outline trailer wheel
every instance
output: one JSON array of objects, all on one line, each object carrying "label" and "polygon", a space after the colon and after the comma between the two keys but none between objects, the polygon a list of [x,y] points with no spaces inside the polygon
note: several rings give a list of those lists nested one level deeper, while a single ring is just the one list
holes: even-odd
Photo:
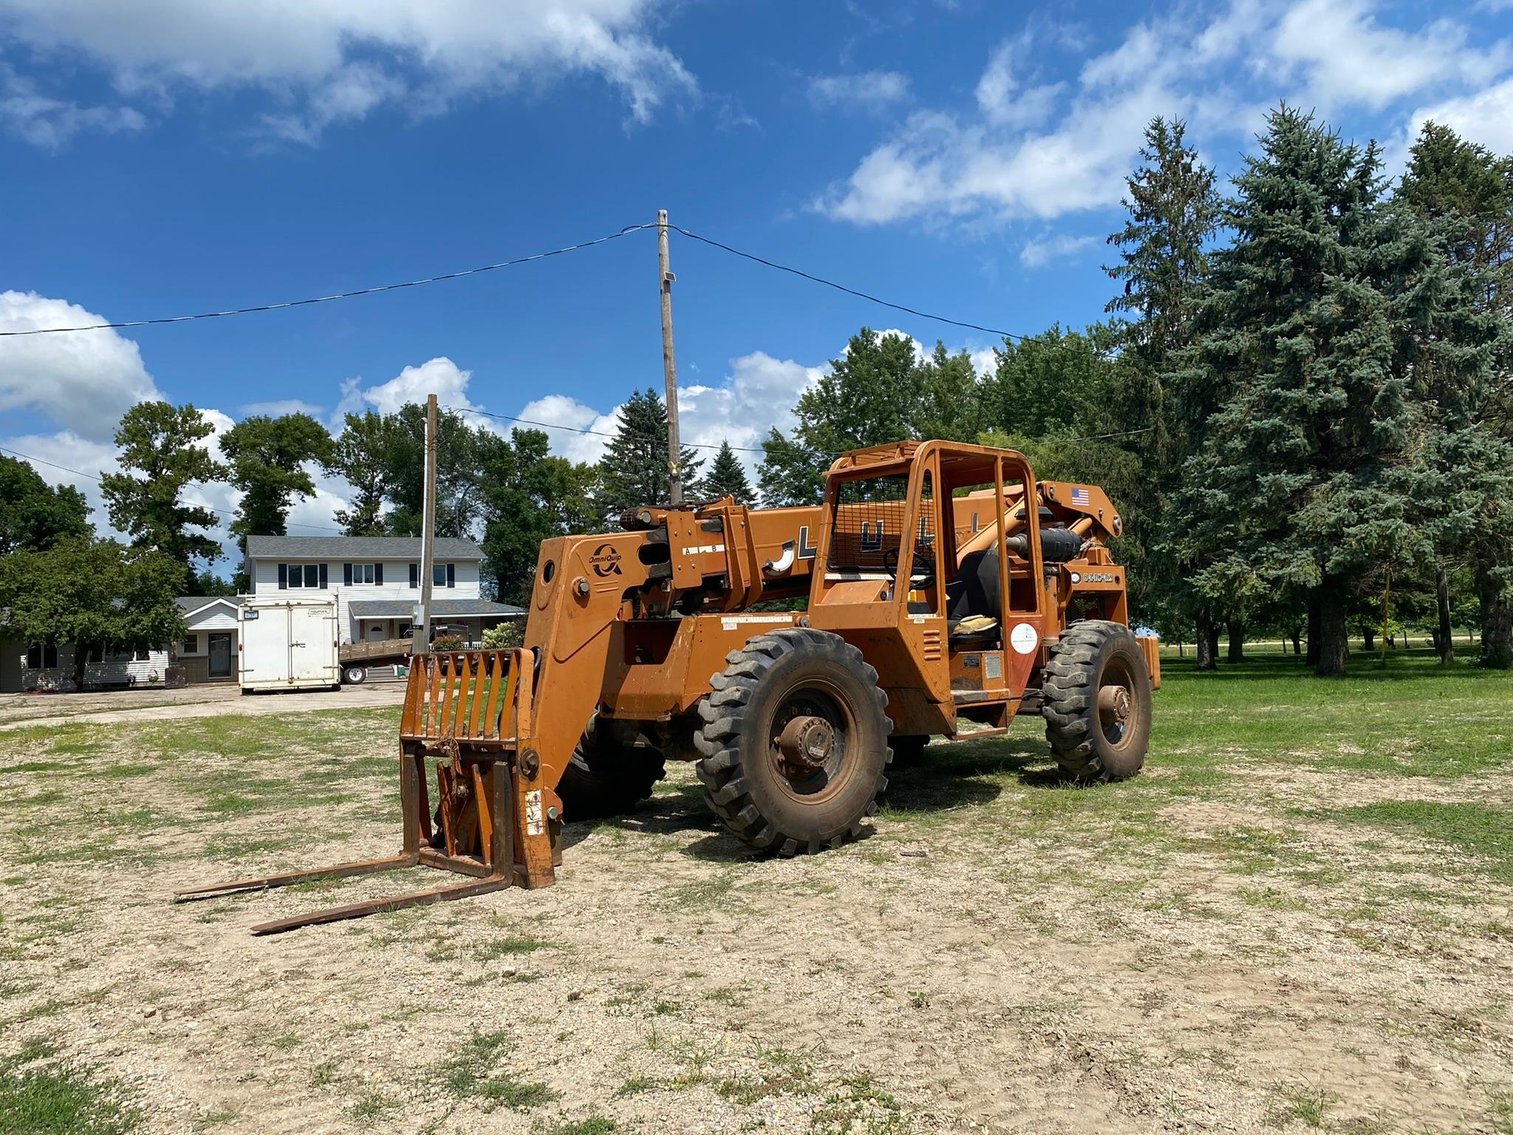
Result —
[{"label": "trailer wheel", "polygon": [[1151,686],[1143,652],[1133,634],[1124,625],[1096,619],[1072,624],[1052,646],[1044,677],[1042,712],[1047,724],[1047,739],[1062,770],[1082,782],[1123,780],[1141,771],[1148,749],[1152,710]]},{"label": "trailer wheel", "polygon": [[756,849],[788,856],[834,847],[861,834],[865,817],[875,811],[875,798],[886,786],[885,772],[891,756],[885,694],[877,687],[877,674],[857,649],[835,635],[803,627],[757,636],[727,656],[727,668],[711,680],[712,693],[699,705],[703,724],[694,741],[704,757],[696,767],[710,805],[729,831]]},{"label": "trailer wheel", "polygon": [[596,715],[590,722],[574,751],[556,790],[563,802],[565,820],[570,822],[607,817],[628,812],[652,794],[655,784],[665,776],[664,756],[656,749],[626,744],[614,736],[613,730],[603,727]]},{"label": "trailer wheel", "polygon": [[367,671],[365,667],[357,665],[350,665],[343,668],[342,675],[343,684],[354,685],[359,685],[365,682],[367,677]]}]

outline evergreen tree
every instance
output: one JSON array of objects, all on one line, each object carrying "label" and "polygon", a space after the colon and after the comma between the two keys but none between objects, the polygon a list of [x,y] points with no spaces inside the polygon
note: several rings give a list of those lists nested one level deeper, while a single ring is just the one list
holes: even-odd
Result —
[{"label": "evergreen tree", "polygon": [[1141,457],[1142,475],[1122,503],[1126,534],[1121,546],[1138,546],[1148,557],[1130,577],[1138,591],[1130,599],[1141,615],[1171,633],[1196,624],[1199,669],[1214,669],[1218,618],[1209,601],[1195,593],[1187,582],[1196,565],[1160,558],[1160,552],[1178,546],[1162,522],[1173,516],[1168,503],[1178,484],[1182,463],[1198,448],[1197,430],[1214,406],[1200,391],[1182,389],[1177,373],[1180,359],[1193,342],[1195,316],[1209,268],[1209,245],[1217,228],[1221,204],[1214,173],[1185,142],[1185,123],[1156,117],[1147,125],[1139,165],[1127,180],[1126,224],[1107,241],[1119,249],[1120,263],[1105,269],[1123,288],[1105,309],[1126,319],[1116,326],[1125,366],[1120,381],[1103,392],[1109,432],[1129,432],[1125,448]]},{"label": "evergreen tree", "polygon": [[383,512],[386,493],[386,454],[390,446],[394,421],[373,411],[361,414],[346,413],[342,430],[333,440],[332,449],[324,464],[326,474],[340,476],[352,486],[353,495],[348,509],[335,510],[334,519],[347,536],[380,536],[390,534]]},{"label": "evergreen tree", "polygon": [[[599,483],[597,498],[601,522],[615,525],[623,513],[641,506],[666,505],[670,495],[670,479],[666,407],[653,389],[631,395],[619,412],[619,425],[598,466]],[[690,448],[684,447],[678,461],[686,498],[690,487],[696,483],[702,460]]]},{"label": "evergreen tree", "polygon": [[296,413],[277,417],[258,415],[246,418],[225,432],[220,441],[221,452],[229,461],[229,482],[244,494],[229,530],[237,537],[244,552],[248,535],[286,535],[286,519],[295,499],[313,496],[316,490],[306,464],[327,462],[332,455],[332,441],[325,427],[308,414]]},{"label": "evergreen tree", "polygon": [[183,503],[183,493],[190,484],[219,481],[226,472],[202,443],[213,433],[213,427],[193,405],[174,406],[160,401],[137,403],[124,414],[114,440],[122,450],[118,471],[101,478],[101,489],[113,527],[131,537],[134,546],[162,552],[183,568],[182,588],[192,577],[192,559],[214,560],[220,556],[219,542],[202,532],[190,530],[215,527],[218,519],[212,509]]},{"label": "evergreen tree", "polygon": [[754,503],[755,497],[744,468],[727,441],[723,441],[707,475],[699,484],[698,495],[707,500],[713,500],[727,495],[733,497],[737,503],[749,505]]},{"label": "evergreen tree", "polygon": [[1285,591],[1307,591],[1316,632],[1310,636],[1318,674],[1342,674],[1347,659],[1347,616],[1373,567],[1411,563],[1425,553],[1423,533],[1412,524],[1412,477],[1406,472],[1411,437],[1421,422],[1397,339],[1408,305],[1425,297],[1401,294],[1396,286],[1430,251],[1385,206],[1377,147],[1356,148],[1293,108],[1271,113],[1259,156],[1248,158],[1224,217],[1237,236],[1233,245],[1216,253],[1198,321],[1201,338],[1194,354],[1193,378],[1199,391],[1229,391],[1203,426],[1203,448],[1185,463],[1172,544],[1178,558],[1201,565],[1195,581],[1202,594],[1243,606]]},{"label": "evergreen tree", "polygon": [[51,487],[31,465],[23,461],[0,454],[0,556],[20,551],[45,551],[67,536],[84,536],[90,533],[88,517],[89,508],[80,492],[71,486]]},{"label": "evergreen tree", "polygon": [[1431,230],[1451,270],[1440,283],[1437,317],[1421,321],[1410,341],[1415,356],[1414,383],[1437,428],[1424,447],[1425,522],[1433,526],[1436,549],[1436,642],[1445,663],[1453,661],[1451,574],[1460,563],[1471,562],[1480,610],[1483,666],[1513,668],[1513,510],[1508,503],[1513,487],[1513,405],[1509,405],[1509,351],[1513,344],[1513,161],[1460,138],[1447,127],[1428,122],[1416,142],[1396,199]]}]

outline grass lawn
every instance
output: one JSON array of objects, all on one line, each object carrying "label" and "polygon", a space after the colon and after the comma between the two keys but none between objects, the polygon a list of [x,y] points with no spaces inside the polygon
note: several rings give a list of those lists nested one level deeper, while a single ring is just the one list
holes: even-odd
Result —
[{"label": "grass lawn", "polygon": [[97,726],[55,722],[0,737],[0,1132],[397,1131],[562,1133],[748,1131],[870,1135],[967,1130],[1513,1132],[1513,675],[1439,666],[1423,651],[1360,659],[1347,679],[1314,679],[1290,656],[1261,653],[1208,676],[1169,656],[1146,774],[1121,784],[1074,788],[1059,778],[1033,719],[1019,719],[1010,737],[929,746],[922,761],[895,769],[873,836],[835,852],[788,862],[754,858],[713,824],[690,768],[675,766],[648,805],[617,821],[569,825],[558,884],[253,941],[245,927],[269,917],[439,882],[431,877],[372,878],[175,907],[168,892],[197,882],[389,853],[398,842],[394,709]]}]

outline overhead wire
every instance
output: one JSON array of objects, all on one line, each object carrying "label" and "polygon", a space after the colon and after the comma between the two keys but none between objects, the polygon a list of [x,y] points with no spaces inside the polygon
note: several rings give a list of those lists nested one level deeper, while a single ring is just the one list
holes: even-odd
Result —
[{"label": "overhead wire", "polygon": [[654,222],[631,226],[588,241],[499,262],[407,281],[377,285],[309,298],[183,315],[62,327],[47,327],[0,331],[0,338],[109,329],[121,329],[181,323],[290,309],[423,286],[497,271],[599,246],[645,229],[655,227]]}]

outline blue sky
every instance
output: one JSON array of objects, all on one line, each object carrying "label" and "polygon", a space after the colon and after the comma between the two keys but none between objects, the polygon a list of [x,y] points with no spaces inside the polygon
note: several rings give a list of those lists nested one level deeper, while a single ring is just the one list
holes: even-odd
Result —
[{"label": "blue sky", "polygon": [[[601,236],[669,209],[675,224],[921,309],[1023,333],[1100,318],[1111,287],[1100,269],[1144,122],[1155,114],[1183,116],[1206,159],[1231,173],[1269,108],[1283,98],[1314,109],[1351,138],[1377,137],[1397,164],[1418,124],[1432,116],[1501,152],[1513,151],[1513,0],[1452,3],[1292,0],[1267,3],[1026,5],[967,0],[732,3],[713,0],[316,0],[209,5],[189,0],[0,0],[0,208],[7,234],[0,266],[0,329],[137,319],[327,293],[488,263]],[[645,232],[570,256],[456,282],[299,310],[165,327],[0,339],[0,446],[93,473],[111,464],[113,421],[137,398],[160,396],[207,408],[220,428],[251,411],[304,407],[333,422],[342,409],[387,408],[435,388],[444,402],[603,430],[629,391],[661,382],[654,236]],[[988,354],[995,338],[884,310],[674,237],[675,306],[686,437],[753,445],[862,323]],[[296,509],[297,533],[325,527],[346,486],[322,479],[320,496]],[[593,460],[601,439],[555,430],[560,452]],[[235,495],[212,485],[202,499],[229,511]],[[45,476],[90,490],[93,482],[40,465]]]}]

